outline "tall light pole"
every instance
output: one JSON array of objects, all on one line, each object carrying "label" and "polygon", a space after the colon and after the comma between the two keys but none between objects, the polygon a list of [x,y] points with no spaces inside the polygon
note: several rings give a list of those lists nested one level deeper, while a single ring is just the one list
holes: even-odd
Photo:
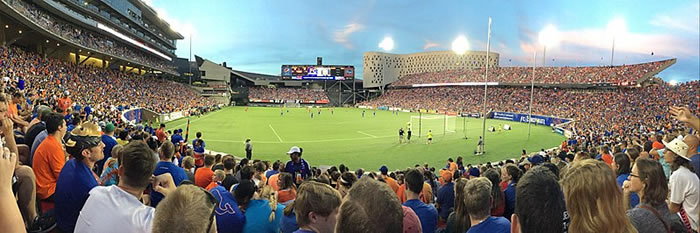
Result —
[{"label": "tall light pole", "polygon": [[612,34],[612,44],[611,53],[610,66],[612,67],[614,63],[614,54],[616,38],[618,35],[622,35],[626,30],[626,24],[623,18],[615,18],[609,22],[607,27],[608,33]]},{"label": "tall light pole", "polygon": [[533,65],[532,69],[531,88],[531,96],[529,105],[528,124],[528,142],[530,138],[531,127],[532,117],[531,119],[532,113],[532,108],[534,96],[534,81],[535,77],[536,59],[536,49],[533,54]]},{"label": "tall light pole", "polygon": [[491,17],[489,17],[488,29],[487,40],[487,44],[486,65],[485,73],[484,86],[484,104],[483,111],[482,138],[482,143],[481,147],[482,149],[481,154],[485,153],[485,130],[487,110],[487,100],[488,74],[490,59],[489,61],[490,45],[491,24],[492,22]]},{"label": "tall light pole", "polygon": [[[469,47],[468,41],[467,40],[465,36],[459,35],[452,44],[452,51],[460,57],[468,51]],[[466,139],[467,138],[466,125],[466,117],[463,117],[463,127],[465,138]]]},{"label": "tall light pole", "polygon": [[[547,25],[539,34],[539,43],[543,45],[543,61],[542,66],[544,67],[546,63],[546,50],[547,46],[552,47],[556,46],[559,42],[559,34],[556,28],[552,25]],[[536,49],[533,55],[533,65],[531,83],[531,90],[529,107],[528,122],[528,141],[530,138],[531,133],[532,115],[532,110],[534,99],[534,86],[536,63]]]}]

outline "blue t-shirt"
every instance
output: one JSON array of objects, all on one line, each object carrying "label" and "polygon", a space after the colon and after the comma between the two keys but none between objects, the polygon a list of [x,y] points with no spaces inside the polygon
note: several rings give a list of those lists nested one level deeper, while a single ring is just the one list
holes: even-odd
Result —
[{"label": "blue t-shirt", "polygon": [[510,233],[510,222],[506,218],[502,217],[496,217],[490,216],[480,223],[476,225],[470,227],[467,233]]},{"label": "blue t-shirt", "polygon": [[292,233],[299,229],[297,222],[295,213],[292,211],[290,215],[284,215],[281,220],[280,229],[282,233]]},{"label": "blue t-shirt", "polygon": [[90,106],[85,106],[84,109],[85,114],[86,112],[86,116],[90,116],[90,115],[92,111],[92,110]]},{"label": "blue t-shirt", "polygon": [[245,223],[245,216],[243,212],[239,209],[237,203],[230,192],[226,191],[226,189],[222,186],[216,186],[210,190],[214,197],[220,202],[215,211],[216,221],[216,225],[218,232],[236,233],[240,233],[243,231],[243,227]]},{"label": "blue t-shirt", "polygon": [[[165,161],[159,161],[156,165],[154,172],[154,175],[157,176],[166,173],[170,173],[173,178],[174,182],[178,187],[183,180],[189,180],[183,168],[177,166],[171,162]],[[156,207],[157,205],[164,197],[161,193],[155,192],[151,187],[150,201],[151,199],[151,206]]]},{"label": "blue t-shirt", "polygon": [[73,158],[66,162],[59,175],[56,185],[56,189],[54,194],[55,206],[55,214],[57,226],[62,232],[73,232],[81,209],[89,196],[89,191],[94,187],[99,185],[94,174],[86,164]]},{"label": "blue t-shirt", "polygon": [[[630,198],[630,209],[636,207],[640,200],[639,199],[639,195],[638,197],[637,193],[631,193]],[[622,186],[625,180],[627,180],[629,176],[629,174],[620,174],[617,178],[617,182],[620,187],[622,188]]]},{"label": "blue t-shirt", "polygon": [[179,142],[184,140],[182,136],[183,135],[178,134],[174,134],[171,138],[171,142],[177,147],[179,144]]},{"label": "blue t-shirt", "polygon": [[300,159],[299,163],[294,163],[292,160],[288,161],[285,167],[285,172],[292,174],[295,178],[297,173],[301,174],[303,180],[310,176],[310,170],[309,165],[304,159]]},{"label": "blue t-shirt", "polygon": [[436,229],[437,225],[438,215],[437,210],[432,206],[426,204],[418,199],[412,199],[406,201],[403,205],[412,209],[416,214],[420,220],[422,229],[424,233],[434,233]]},{"label": "blue t-shirt", "polygon": [[510,182],[507,187],[504,191],[505,204],[504,215],[505,218],[510,219],[511,216],[514,212],[516,196],[516,184],[512,182]]},{"label": "blue t-shirt", "polygon": [[454,190],[454,182],[450,182],[443,185],[438,191],[437,198],[437,202],[439,205],[439,216],[446,220],[451,212],[453,212],[455,195]]},{"label": "blue t-shirt", "polygon": [[[196,153],[200,153],[200,154],[205,152],[205,142],[201,139],[194,139],[192,142],[193,147],[193,151]],[[197,141],[201,141],[201,144],[199,145],[196,144]]]},{"label": "blue t-shirt", "polygon": [[97,162],[97,167],[98,165],[100,170],[101,170],[106,160],[110,158],[111,156],[112,149],[118,144],[115,138],[106,134],[101,136],[101,139],[105,146],[103,150],[104,155],[103,159]]},{"label": "blue t-shirt", "polygon": [[284,206],[278,203],[275,213],[275,218],[271,223],[269,220],[270,214],[272,211],[270,204],[268,200],[251,200],[247,206],[245,214],[245,224],[243,230],[244,233],[278,233],[279,231],[281,219],[282,219]]},{"label": "blue t-shirt", "polygon": [[696,175],[700,176],[700,153],[694,155],[689,157],[691,159],[691,163],[695,169],[695,171]]}]

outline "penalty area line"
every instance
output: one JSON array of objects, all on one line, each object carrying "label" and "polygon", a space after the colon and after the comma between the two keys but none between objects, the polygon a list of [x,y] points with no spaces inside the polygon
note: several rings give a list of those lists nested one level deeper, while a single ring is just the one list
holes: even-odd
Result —
[{"label": "penalty area line", "polygon": [[377,138],[377,136],[366,133],[361,131],[356,131],[359,133],[364,135],[369,136],[373,138]]}]

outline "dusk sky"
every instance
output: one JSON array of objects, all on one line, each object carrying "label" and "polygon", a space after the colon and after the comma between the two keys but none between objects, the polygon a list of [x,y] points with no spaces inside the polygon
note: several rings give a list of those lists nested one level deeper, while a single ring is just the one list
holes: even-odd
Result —
[{"label": "dusk sky", "polygon": [[[551,24],[559,34],[558,45],[547,47],[546,66],[609,65],[614,33],[615,37],[614,65],[619,65],[677,58],[677,63],[658,75],[668,81],[685,81],[698,80],[700,76],[700,6],[699,0],[659,1],[598,0],[586,1],[472,1],[462,0],[408,1],[392,0],[324,1],[320,0],[286,1],[279,0],[245,1],[232,0],[222,1],[147,0],[173,27],[185,36],[185,40],[179,41],[177,56],[188,58],[190,33],[192,37],[192,53],[218,63],[225,62],[236,70],[279,75],[281,64],[315,64],[317,56],[322,56],[324,64],[355,65],[359,79],[362,73],[362,54],[368,51],[384,51],[378,44],[388,36],[395,44],[389,53],[410,53],[428,51],[450,50],[452,41],[460,35],[467,37],[470,50],[486,51],[488,17],[492,18],[491,50],[500,54],[500,66],[530,66],[534,50],[538,53],[538,67],[542,62],[543,45],[539,42],[538,33]],[[610,27],[612,21],[623,22],[621,27]],[[610,28],[617,28],[613,34]]]}]

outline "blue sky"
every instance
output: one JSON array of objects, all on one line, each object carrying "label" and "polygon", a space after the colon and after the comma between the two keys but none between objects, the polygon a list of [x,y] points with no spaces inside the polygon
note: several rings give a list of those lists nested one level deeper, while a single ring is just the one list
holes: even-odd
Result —
[{"label": "blue sky", "polygon": [[537,49],[539,64],[543,47],[538,41],[538,33],[549,24],[558,29],[559,45],[547,47],[547,66],[586,65],[604,65],[610,63],[612,37],[608,25],[614,19],[621,19],[626,27],[616,30],[614,64],[618,65],[652,61],[677,57],[677,63],[658,75],[666,80],[687,81],[700,79],[700,3],[696,0],[662,1],[593,0],[589,1],[476,1],[458,0],[410,1],[388,0],[329,1],[317,0],[291,1],[275,0],[221,1],[147,0],[173,27],[185,36],[185,40],[179,41],[177,55],[186,58],[189,53],[189,38],[191,33],[193,53],[218,63],[224,62],[238,70],[279,75],[281,64],[315,64],[317,55],[323,57],[325,64],[355,65],[358,76],[362,74],[362,53],[369,51],[383,51],[377,45],[386,37],[391,37],[395,43],[392,53],[408,53],[451,49],[451,43],[459,35],[466,36],[471,50],[486,50],[488,16],[492,18],[491,50],[500,53],[500,66],[519,66],[531,64],[532,54]]}]

